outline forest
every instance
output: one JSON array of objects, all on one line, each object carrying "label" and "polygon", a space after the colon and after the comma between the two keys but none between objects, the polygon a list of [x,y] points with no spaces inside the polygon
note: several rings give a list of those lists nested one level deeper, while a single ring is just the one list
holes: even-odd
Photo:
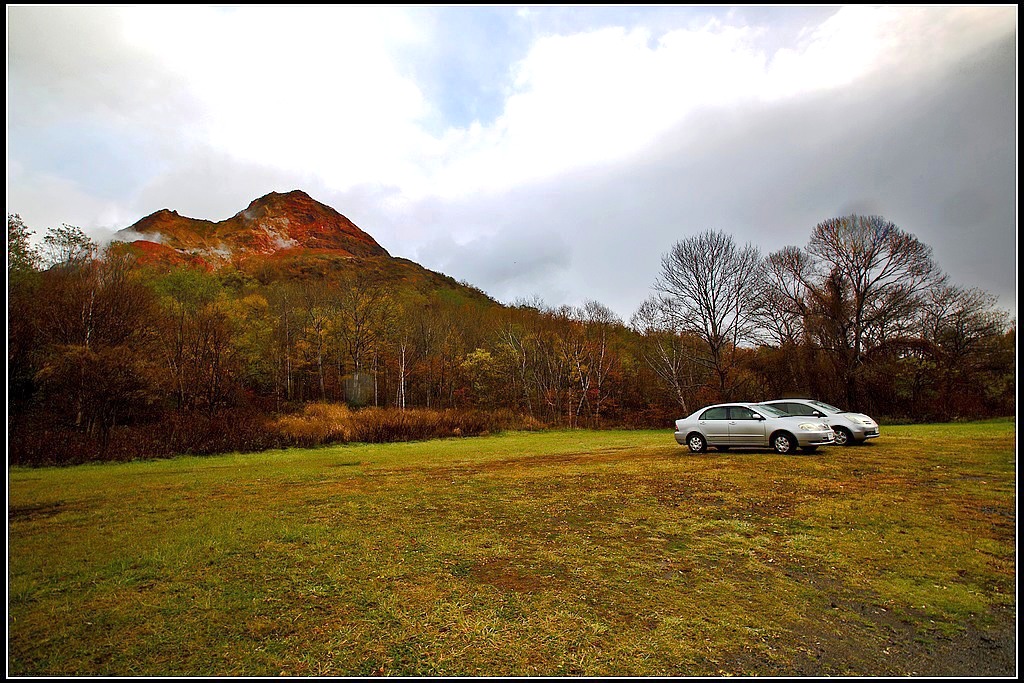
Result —
[{"label": "forest", "polygon": [[662,259],[660,272],[651,274],[650,295],[626,321],[598,301],[553,307],[538,299],[501,304],[471,285],[442,277],[448,287],[404,280],[393,259],[325,263],[324,258],[293,258],[290,268],[251,260],[213,269],[147,262],[129,243],[113,242],[101,248],[74,225],[48,229],[38,245],[19,215],[8,214],[8,463],[22,465],[61,464],[263,449],[339,441],[380,441],[476,434],[505,429],[640,427],[670,429],[673,420],[719,400],[753,401],[800,395],[868,413],[881,422],[952,421],[1011,415],[1015,412],[1015,320],[990,293],[953,284],[935,262],[929,246],[880,216],[847,216],[823,221],[812,229],[807,244],[763,255],[754,245],[739,245],[728,233],[710,230],[681,239]]}]

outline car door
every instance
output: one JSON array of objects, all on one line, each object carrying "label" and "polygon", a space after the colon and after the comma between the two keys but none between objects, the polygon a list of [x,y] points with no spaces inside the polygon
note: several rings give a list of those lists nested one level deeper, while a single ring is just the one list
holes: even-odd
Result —
[{"label": "car door", "polygon": [[700,416],[699,423],[704,433],[709,445],[726,445],[730,444],[729,422],[728,417],[728,411],[726,407],[714,407],[707,410]]},{"label": "car door", "polygon": [[766,421],[752,410],[741,406],[731,406],[729,410],[729,418],[730,444],[737,446],[767,446]]}]

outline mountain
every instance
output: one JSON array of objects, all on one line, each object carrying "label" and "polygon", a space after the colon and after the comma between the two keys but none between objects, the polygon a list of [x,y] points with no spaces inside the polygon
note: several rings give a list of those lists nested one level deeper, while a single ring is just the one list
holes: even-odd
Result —
[{"label": "mountain", "polygon": [[295,249],[331,253],[340,257],[359,256],[389,256],[388,252],[371,237],[339,212],[315,200],[299,189],[288,193],[270,193],[251,202],[248,207],[226,220],[217,222],[180,216],[176,211],[161,209],[115,234],[115,240],[135,243],[148,241],[165,249],[139,245],[146,252],[156,254],[170,250],[184,256],[197,256],[214,266],[223,262],[254,255],[268,256]]},{"label": "mountain", "polygon": [[313,199],[300,189],[285,193],[272,192],[251,202],[248,207],[228,219],[218,222],[182,216],[173,210],[162,209],[115,233],[114,240],[126,243],[143,263],[160,266],[189,266],[215,270],[230,266],[263,282],[314,277],[332,278],[353,270],[383,281],[403,282],[423,291],[447,290],[478,301],[494,302],[479,289],[427,269],[407,259],[393,257],[369,235],[336,210]]}]

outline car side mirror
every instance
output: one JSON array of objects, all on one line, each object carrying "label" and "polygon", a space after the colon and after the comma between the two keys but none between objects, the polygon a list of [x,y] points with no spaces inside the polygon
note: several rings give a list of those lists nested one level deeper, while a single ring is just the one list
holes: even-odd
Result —
[{"label": "car side mirror", "polygon": [[753,415],[756,420],[764,421],[766,418],[760,414],[754,413]]},{"label": "car side mirror", "polygon": [[813,412],[813,416],[821,418],[821,417],[825,417],[825,415],[819,411],[815,410]]}]

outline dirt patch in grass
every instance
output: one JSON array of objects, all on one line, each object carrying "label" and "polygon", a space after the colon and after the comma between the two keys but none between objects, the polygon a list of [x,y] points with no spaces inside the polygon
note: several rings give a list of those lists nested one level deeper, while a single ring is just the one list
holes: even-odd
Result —
[{"label": "dirt patch in grass", "polygon": [[[884,676],[1014,676],[1016,672],[1016,625],[1012,609],[996,608],[989,612],[986,626],[981,626],[982,620],[967,622],[952,635],[927,626],[930,622],[925,613],[904,607],[900,613],[884,606],[880,598],[869,591],[853,589],[841,581],[806,567],[785,572],[787,577],[813,590],[818,596],[809,603],[813,611],[781,633],[753,648],[748,644],[726,655],[722,660],[729,663],[722,672],[731,675],[815,676],[858,675],[866,670]],[[774,656],[783,651],[789,656]]]},{"label": "dirt patch in grass", "polygon": [[62,501],[10,506],[8,512],[8,517],[11,522],[22,521],[30,521],[52,517],[73,507]]},{"label": "dirt patch in grass", "polygon": [[514,591],[522,593],[536,593],[546,589],[552,589],[560,587],[565,583],[566,575],[564,568],[548,563],[531,563],[527,565],[514,558],[500,557],[477,563],[469,568],[468,575],[474,581],[490,585],[504,591]]},{"label": "dirt patch in grass", "polygon": [[[870,601],[847,598],[835,600],[835,606],[817,622],[810,622],[802,632],[792,634],[794,641],[787,644],[787,649],[796,653],[787,673],[798,675],[817,676],[849,675],[854,672],[868,670],[877,675],[908,676],[1015,676],[1016,640],[1014,619],[1007,609],[992,612],[995,623],[985,630],[971,623],[953,636],[919,629],[914,624]],[[756,666],[752,668],[749,662],[741,667],[744,673],[781,673]]]}]

